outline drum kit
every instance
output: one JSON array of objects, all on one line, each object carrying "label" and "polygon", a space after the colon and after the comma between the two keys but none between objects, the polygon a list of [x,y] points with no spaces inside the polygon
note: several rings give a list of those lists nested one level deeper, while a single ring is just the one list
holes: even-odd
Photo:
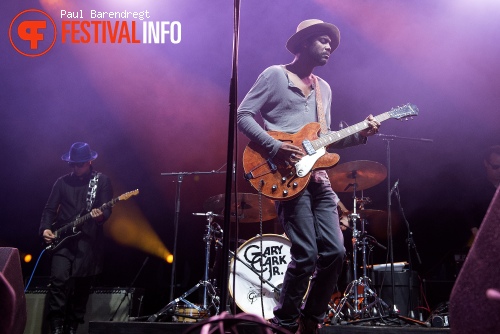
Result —
[{"label": "drum kit", "polygon": [[[357,192],[373,187],[384,180],[387,175],[387,170],[382,164],[370,161],[354,161],[338,165],[328,171],[333,190],[337,192],[353,192],[353,210],[349,211],[340,203],[347,227],[353,232],[353,252],[352,257],[354,281],[349,283],[342,299],[330,302],[327,321],[333,324],[382,312],[387,306],[370,287],[367,275],[367,248],[374,245],[385,248],[365,232],[366,222],[382,223],[387,216],[385,211],[365,209],[365,204],[370,202],[369,198],[357,198]],[[228,287],[232,301],[244,312],[259,315],[266,319],[273,318],[273,309],[278,302],[284,275],[291,258],[290,253],[291,243],[285,235],[262,234],[245,241],[234,252],[230,251]],[[207,222],[203,239],[205,247],[204,279],[179,297],[173,300],[159,312],[150,317],[149,321],[156,321],[166,314],[173,315],[174,321],[188,322],[200,320],[219,313],[220,300],[217,291],[216,280],[210,277],[210,261],[212,244],[217,254],[222,244],[223,231],[215,218],[223,218],[225,199],[225,194],[220,194],[207,199],[204,204],[205,213],[193,213],[194,216],[205,216]],[[258,194],[238,193],[231,201],[231,221],[237,221],[241,223],[253,223],[271,220],[277,217],[274,201]],[[191,302],[186,297],[203,287],[203,305],[198,305]],[[361,252],[363,274],[357,278],[358,258],[357,250]]]},{"label": "drum kit", "polygon": [[[367,274],[367,251],[369,247],[377,246],[387,251],[387,248],[366,232],[366,224],[370,223],[379,225],[387,220],[387,213],[381,210],[365,209],[365,205],[372,201],[366,196],[357,197],[357,192],[373,187],[383,181],[387,176],[387,169],[382,164],[371,161],[362,160],[345,163],[330,170],[329,175],[333,189],[337,192],[353,192],[353,211],[348,211],[340,201],[339,206],[342,213],[341,221],[347,221],[347,226],[352,232],[352,273],[353,279],[347,286],[342,298],[333,297],[329,307],[328,317],[324,321],[330,324],[335,324],[367,318],[371,318],[385,314],[389,307],[375,292],[370,286],[370,280]],[[358,265],[358,251],[361,251],[361,266]],[[358,268],[362,268],[362,274],[358,277]]]}]

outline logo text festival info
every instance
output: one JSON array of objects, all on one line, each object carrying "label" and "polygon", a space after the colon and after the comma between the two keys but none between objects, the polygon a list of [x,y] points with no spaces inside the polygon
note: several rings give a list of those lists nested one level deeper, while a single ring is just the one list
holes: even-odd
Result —
[{"label": "logo text festival info", "polygon": [[[61,39],[62,43],[106,43],[130,43],[163,44],[169,41],[173,44],[177,44],[181,42],[181,23],[177,21],[144,21],[151,17],[148,10],[131,12],[126,10],[122,11],[112,11],[108,12],[104,11],[90,10],[89,17],[92,20],[85,20],[84,10],[80,10],[75,12],[61,10],[60,15],[63,20],[61,23]],[[142,22],[142,39],[138,38],[138,26]],[[111,21],[105,19],[135,19],[131,21]],[[136,20],[142,21],[139,24]]]}]

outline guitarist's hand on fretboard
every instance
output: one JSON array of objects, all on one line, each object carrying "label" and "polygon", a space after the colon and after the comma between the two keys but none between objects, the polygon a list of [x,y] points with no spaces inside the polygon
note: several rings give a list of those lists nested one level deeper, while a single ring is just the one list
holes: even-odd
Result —
[{"label": "guitarist's hand on fretboard", "polygon": [[365,129],[361,131],[360,130],[360,134],[365,137],[367,137],[375,134],[378,133],[381,123],[374,118],[373,115],[370,114],[365,120],[367,122],[368,126],[369,127]]},{"label": "guitarist's hand on fretboard", "polygon": [[55,236],[51,230],[49,229],[44,230],[44,231],[42,236],[44,240],[47,244],[50,244],[53,240],[55,237]]},{"label": "guitarist's hand on fretboard", "polygon": [[97,222],[100,222],[104,220],[104,216],[102,211],[98,208],[94,208],[90,213],[92,218]]}]

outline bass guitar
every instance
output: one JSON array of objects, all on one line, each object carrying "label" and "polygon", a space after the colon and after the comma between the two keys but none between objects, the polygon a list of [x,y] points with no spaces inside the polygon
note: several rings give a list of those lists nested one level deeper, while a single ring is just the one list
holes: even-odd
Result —
[{"label": "bass guitar", "polygon": [[[265,149],[255,142],[250,142],[245,149],[243,155],[244,178],[249,181],[254,189],[260,192],[265,196],[274,200],[288,200],[298,196],[310,181],[311,171],[319,169],[327,169],[336,165],[340,158],[338,154],[326,152],[326,147],[330,145],[369,127],[368,122],[364,121],[338,131],[334,131],[319,137],[320,123],[310,123],[294,134],[290,134],[277,131],[267,131],[271,136],[278,140],[301,147],[306,154],[298,162],[293,165],[281,160],[277,161],[269,157]],[[373,117],[379,122],[392,118],[399,119],[418,116],[418,108],[413,104],[409,103]]]},{"label": "bass guitar", "polygon": [[[53,251],[57,249],[62,244],[67,240],[77,236],[81,233],[81,227],[84,223],[92,218],[91,214],[90,212],[82,216],[78,216],[76,219],[53,232],[55,237],[50,244],[44,248],[48,251]],[[100,211],[113,206],[116,202],[126,200],[133,196],[137,195],[139,192],[138,188],[136,190],[125,193],[115,198],[99,207]]]}]

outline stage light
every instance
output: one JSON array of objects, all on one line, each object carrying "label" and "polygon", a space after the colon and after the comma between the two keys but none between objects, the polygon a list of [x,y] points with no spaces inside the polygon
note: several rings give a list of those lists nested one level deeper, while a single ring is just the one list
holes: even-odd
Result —
[{"label": "stage light", "polygon": [[26,254],[23,254],[23,260],[26,264],[27,263],[31,262],[32,258],[32,255],[28,253],[24,253]]},{"label": "stage light", "polygon": [[155,231],[151,227],[134,202],[127,202],[127,204],[117,205],[113,208],[113,212],[110,219],[104,226],[106,234],[120,244],[138,249],[165,260],[166,262],[171,263],[172,254],[165,246]]}]

